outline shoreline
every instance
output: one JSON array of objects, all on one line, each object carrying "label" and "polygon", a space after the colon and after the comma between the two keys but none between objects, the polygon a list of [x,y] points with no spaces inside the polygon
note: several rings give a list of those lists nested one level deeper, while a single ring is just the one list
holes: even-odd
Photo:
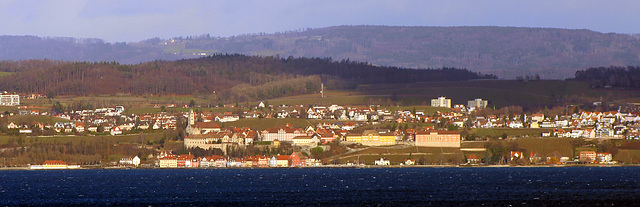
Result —
[{"label": "shoreline", "polygon": [[386,166],[364,165],[355,166],[339,165],[327,165],[317,166],[295,167],[226,167],[194,168],[170,168],[146,167],[142,168],[128,167],[115,167],[111,166],[105,167],[89,166],[77,168],[59,169],[32,169],[29,167],[1,167],[0,171],[12,171],[16,170],[39,171],[47,171],[54,170],[52,171],[65,170],[154,170],[177,169],[193,170],[206,169],[291,169],[314,168],[344,168],[365,169],[388,168],[554,168],[577,167],[640,167],[640,164],[635,164],[623,165],[619,164],[611,165],[589,164],[587,165],[529,165],[525,166],[509,165],[431,165],[396,165]]}]

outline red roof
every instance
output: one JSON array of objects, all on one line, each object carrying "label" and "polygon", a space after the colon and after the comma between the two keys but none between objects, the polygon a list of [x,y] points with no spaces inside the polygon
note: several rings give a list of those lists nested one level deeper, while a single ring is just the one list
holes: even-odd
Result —
[{"label": "red roof", "polygon": [[63,161],[57,160],[48,160],[44,162],[43,165],[65,165],[67,164]]},{"label": "red roof", "polygon": [[436,130],[430,130],[428,131],[419,131],[415,133],[418,134],[429,134],[433,132],[437,133],[438,134],[459,134],[459,132],[457,131],[452,131]]},{"label": "red roof", "polygon": [[291,156],[287,155],[279,155],[277,158],[277,160],[289,160],[289,157]]}]

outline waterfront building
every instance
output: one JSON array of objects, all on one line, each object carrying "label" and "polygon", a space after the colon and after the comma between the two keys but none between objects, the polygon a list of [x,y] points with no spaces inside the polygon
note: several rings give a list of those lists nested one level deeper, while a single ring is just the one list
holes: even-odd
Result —
[{"label": "waterfront building", "polygon": [[432,147],[445,147],[460,148],[460,133],[456,131],[428,130],[430,131],[420,131],[416,132],[415,137],[415,146]]},{"label": "waterfront building", "polygon": [[596,157],[596,152],[594,151],[581,151],[579,157],[579,161],[582,162],[593,163],[595,161]]}]

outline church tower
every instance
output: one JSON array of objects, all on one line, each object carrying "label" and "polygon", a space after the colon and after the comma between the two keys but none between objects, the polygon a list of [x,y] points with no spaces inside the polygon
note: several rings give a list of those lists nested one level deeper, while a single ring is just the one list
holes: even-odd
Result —
[{"label": "church tower", "polygon": [[193,110],[191,109],[189,113],[188,127],[189,126],[191,126],[195,124],[195,119]]}]

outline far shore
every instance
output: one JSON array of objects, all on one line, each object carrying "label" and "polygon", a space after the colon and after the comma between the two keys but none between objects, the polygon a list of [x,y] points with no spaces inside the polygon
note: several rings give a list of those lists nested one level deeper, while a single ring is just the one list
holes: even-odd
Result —
[{"label": "far shore", "polygon": [[310,168],[383,168],[535,168],[558,167],[640,167],[640,164],[629,164],[625,165],[619,164],[608,165],[592,164],[573,164],[571,165],[527,165],[523,166],[517,165],[391,165],[387,166],[365,165],[326,165],[302,167],[274,167],[276,168],[266,167],[261,168],[255,167],[233,167],[217,168],[213,167],[209,168],[169,168],[147,167],[141,167],[137,168],[133,167],[127,167],[109,166],[105,167],[97,166],[81,166],[80,168],[70,169],[31,169],[25,166],[15,167],[0,167],[0,171],[7,170],[27,170],[31,171],[52,170],[75,170],[114,169],[156,169],[160,170],[169,169],[185,169],[187,170],[192,169],[196,170],[201,169],[277,169]]}]

